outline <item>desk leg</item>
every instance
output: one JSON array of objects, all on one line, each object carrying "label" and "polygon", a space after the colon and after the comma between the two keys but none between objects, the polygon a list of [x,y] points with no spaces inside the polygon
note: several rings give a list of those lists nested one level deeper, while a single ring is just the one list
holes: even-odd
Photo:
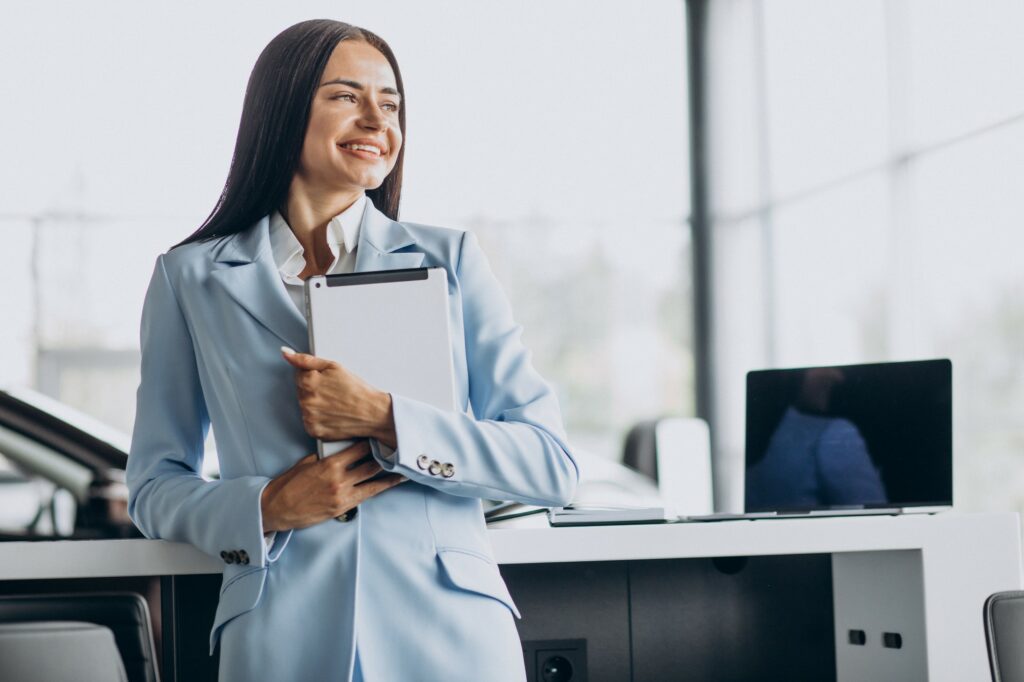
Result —
[{"label": "desk leg", "polygon": [[924,681],[928,680],[922,554],[920,550],[883,551],[837,553],[832,555],[832,567],[836,662],[836,677],[839,682],[859,680],[900,680],[904,682]]},{"label": "desk leg", "polygon": [[221,575],[191,575],[165,576],[161,578],[162,629],[163,633],[162,649],[163,655],[162,678],[164,682],[216,682],[218,674],[219,650],[211,657],[208,651],[208,638],[217,603]]},{"label": "desk leg", "polygon": [[174,596],[175,576],[162,576],[160,580],[161,608],[161,622],[160,626],[162,634],[161,643],[162,664],[161,679],[165,682],[178,682],[175,652],[175,637],[177,628],[175,626],[175,601]]}]

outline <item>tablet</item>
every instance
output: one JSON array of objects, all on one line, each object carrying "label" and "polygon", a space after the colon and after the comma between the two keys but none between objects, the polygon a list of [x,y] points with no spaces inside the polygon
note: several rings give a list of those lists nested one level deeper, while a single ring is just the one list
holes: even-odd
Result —
[{"label": "tablet", "polygon": [[[304,284],[310,351],[316,356],[338,362],[377,389],[429,404],[440,409],[451,410],[456,408],[452,354],[449,326],[447,274],[444,268],[432,267],[309,277]],[[353,441],[318,442],[318,453],[321,458],[338,453]]]}]

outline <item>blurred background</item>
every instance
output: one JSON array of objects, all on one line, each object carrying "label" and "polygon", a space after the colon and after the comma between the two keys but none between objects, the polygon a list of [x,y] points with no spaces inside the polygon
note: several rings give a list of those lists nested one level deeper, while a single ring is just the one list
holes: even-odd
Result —
[{"label": "blurred background", "polygon": [[0,386],[34,389],[127,434],[133,426],[141,304],[156,256],[195,230],[212,209],[226,178],[248,75],[261,49],[282,29],[305,18],[333,18],[363,26],[386,38],[398,56],[407,90],[408,129],[402,219],[475,231],[506,290],[539,370],[556,386],[574,447],[617,460],[628,428],[639,420],[668,415],[703,416],[712,426],[720,508],[741,504],[731,480],[742,471],[745,373],[756,368],[950,357],[954,367],[955,501],[962,510],[1024,510],[1024,155],[1024,50],[1024,4],[1008,0],[646,0],[460,1],[439,3],[390,0],[359,4],[296,0],[289,3],[43,2],[23,7],[0,28]]}]

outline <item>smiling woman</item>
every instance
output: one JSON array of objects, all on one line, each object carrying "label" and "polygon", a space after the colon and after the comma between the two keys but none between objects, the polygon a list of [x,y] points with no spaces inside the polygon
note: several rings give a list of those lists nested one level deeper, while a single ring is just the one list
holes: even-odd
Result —
[{"label": "smiling woman", "polygon": [[[157,259],[142,315],[142,374],[127,474],[130,516],[146,536],[188,542],[227,563],[211,637],[211,650],[221,645],[220,680],[342,679],[522,681],[526,674],[513,617],[519,615],[498,571],[485,532],[481,499],[505,499],[546,506],[567,505],[579,480],[554,392],[533,367],[507,300],[471,232],[398,221],[405,125],[404,89],[395,57],[382,39],[363,29],[333,21],[301,22],[278,35],[260,55],[248,84],[236,147],[224,192],[212,214],[193,235]],[[445,268],[457,411],[447,411],[371,386],[336,362],[309,355],[302,297],[303,280],[312,275],[421,267]],[[201,479],[204,439],[211,424],[217,435],[221,479]],[[355,446],[321,460],[310,453],[315,440],[356,440]]]}]

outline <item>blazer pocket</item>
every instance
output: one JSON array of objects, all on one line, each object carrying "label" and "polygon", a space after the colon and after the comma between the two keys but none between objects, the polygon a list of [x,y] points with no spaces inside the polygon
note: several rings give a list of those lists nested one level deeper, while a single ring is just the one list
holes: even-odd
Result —
[{"label": "blazer pocket", "polygon": [[225,581],[221,589],[220,596],[210,636],[210,655],[212,655],[220,638],[223,627],[230,621],[240,615],[252,610],[259,602],[264,586],[267,571],[267,567],[257,568],[248,568],[244,571],[229,577],[225,574]]},{"label": "blazer pocket", "polygon": [[458,588],[493,598],[505,605],[516,618],[522,618],[500,574],[497,565],[488,558],[466,550],[451,548],[438,548],[437,556],[449,581]]}]

